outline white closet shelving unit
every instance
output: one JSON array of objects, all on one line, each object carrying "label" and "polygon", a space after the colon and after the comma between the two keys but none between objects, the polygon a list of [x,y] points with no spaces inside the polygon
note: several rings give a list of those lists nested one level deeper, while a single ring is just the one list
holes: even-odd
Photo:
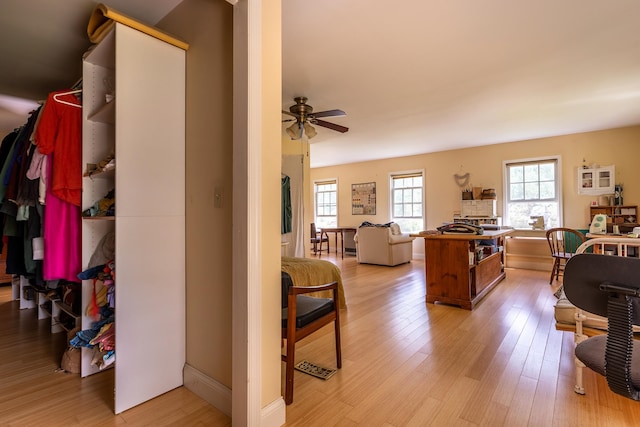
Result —
[{"label": "white closet shelving unit", "polygon": [[[115,28],[98,44],[85,55],[83,69],[83,171],[88,163],[97,163],[115,151],[116,171],[84,178],[82,209],[88,209],[115,187],[115,217],[83,218],[82,229],[83,268],[87,268],[89,260],[101,238],[109,231],[115,231],[116,340],[114,412],[119,413],[183,384],[186,333],[185,316],[185,50],[116,22]],[[100,371],[90,363],[92,350],[83,348],[81,376],[87,376]],[[83,312],[89,303],[92,295],[92,281],[83,281]],[[82,329],[89,329],[93,320],[83,314]],[[108,103],[105,95],[115,87],[114,98]]]}]

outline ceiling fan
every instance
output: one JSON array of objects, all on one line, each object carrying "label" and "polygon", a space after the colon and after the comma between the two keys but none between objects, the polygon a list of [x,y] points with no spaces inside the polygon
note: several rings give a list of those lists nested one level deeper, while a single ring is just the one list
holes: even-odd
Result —
[{"label": "ceiling fan", "polygon": [[314,113],[312,106],[306,103],[308,99],[303,96],[293,98],[296,103],[289,108],[289,111],[282,111],[282,113],[296,118],[292,119],[283,120],[283,122],[296,121],[286,129],[287,134],[294,140],[302,138],[303,132],[309,139],[314,137],[317,133],[315,129],[311,124],[323,127],[344,133],[350,130],[346,127],[319,119],[321,117],[330,117],[345,116],[346,114],[343,110],[336,109],[318,112]]}]

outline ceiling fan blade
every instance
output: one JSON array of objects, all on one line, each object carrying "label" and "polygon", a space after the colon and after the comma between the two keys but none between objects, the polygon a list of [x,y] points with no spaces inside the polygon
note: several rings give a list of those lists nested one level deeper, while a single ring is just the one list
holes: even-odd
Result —
[{"label": "ceiling fan blade", "polygon": [[282,113],[290,116],[298,118],[299,116],[299,115],[292,113],[288,111],[282,110]]},{"label": "ceiling fan blade", "polygon": [[335,109],[331,110],[323,111],[320,112],[312,113],[311,116],[316,118],[321,117],[330,117],[345,116],[346,114],[345,112],[339,109]]},{"label": "ceiling fan blade", "polygon": [[333,123],[322,120],[317,119],[313,119],[311,122],[316,125],[324,127],[343,133],[348,132],[349,128]]}]

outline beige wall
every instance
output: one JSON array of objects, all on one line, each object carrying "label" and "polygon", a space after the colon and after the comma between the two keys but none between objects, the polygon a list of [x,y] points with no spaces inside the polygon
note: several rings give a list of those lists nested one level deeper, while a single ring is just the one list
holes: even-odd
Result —
[{"label": "beige wall", "polygon": [[[596,197],[577,194],[577,168],[583,165],[583,157],[588,164],[593,163],[604,165],[614,164],[616,168],[616,182],[624,185],[624,204],[640,204],[640,170],[636,160],[640,155],[640,126],[631,127],[501,144],[398,158],[311,169],[309,193],[313,192],[312,181],[328,178],[337,178],[339,183],[338,220],[340,225],[357,225],[364,221],[383,223],[389,221],[389,174],[393,172],[421,169],[425,170],[426,204],[426,228],[432,229],[451,219],[454,212],[460,209],[460,192],[453,175],[469,172],[473,186],[496,189],[498,197],[498,214],[502,213],[503,190],[502,185],[502,162],[506,160],[560,155],[562,163],[563,203],[564,225],[573,228],[586,228],[589,223],[589,205]],[[375,216],[351,215],[350,192],[352,183],[377,182],[377,211]],[[306,210],[313,213],[313,204],[310,200]]]},{"label": "beige wall", "polygon": [[[187,364],[228,387],[232,387],[232,236],[233,92],[233,8],[227,1],[185,0],[157,26],[191,43],[187,59]],[[262,102],[261,114],[262,124],[261,193],[262,199],[260,248],[262,285],[261,377],[260,381],[262,406],[275,401],[281,397],[280,352],[280,205],[270,201],[280,199],[281,119],[281,41],[280,0],[263,1],[262,34]],[[217,208],[213,197],[218,188],[222,194],[222,206]]]},{"label": "beige wall", "polygon": [[[189,365],[230,388],[232,383],[231,333],[232,281],[231,269],[232,173],[232,114],[233,108],[232,85],[233,76],[232,53],[233,8],[226,1],[185,0],[157,25],[191,44],[187,54],[186,181],[186,227],[187,339],[186,358]],[[217,188],[222,194],[221,207],[216,207],[213,199]]]}]

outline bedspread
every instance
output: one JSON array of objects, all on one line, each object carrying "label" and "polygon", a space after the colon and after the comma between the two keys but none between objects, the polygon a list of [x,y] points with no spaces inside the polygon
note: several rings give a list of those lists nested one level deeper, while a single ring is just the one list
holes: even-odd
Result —
[{"label": "bedspread", "polygon": [[[289,274],[295,286],[313,286],[325,284],[335,281],[338,283],[338,289],[339,305],[341,309],[347,308],[340,270],[336,265],[328,261],[322,260],[304,258],[282,257],[282,271]],[[315,292],[310,294],[318,297],[331,298],[331,291],[325,291],[321,292]]]}]

